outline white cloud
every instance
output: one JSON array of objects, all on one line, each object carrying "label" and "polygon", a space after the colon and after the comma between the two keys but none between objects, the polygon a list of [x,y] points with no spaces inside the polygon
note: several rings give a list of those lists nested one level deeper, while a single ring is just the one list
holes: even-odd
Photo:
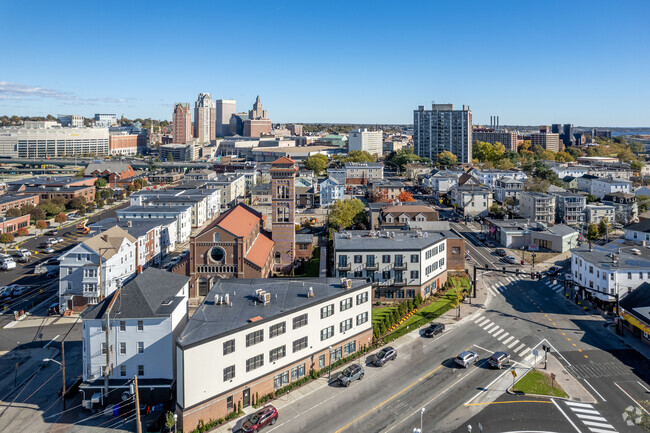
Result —
[{"label": "white cloud", "polygon": [[38,86],[30,86],[12,82],[0,81],[0,100],[33,100],[41,98],[51,98],[69,103],[89,104],[94,102],[111,103],[121,104],[134,99],[132,98],[115,98],[107,97],[81,98],[71,93],[59,91]]}]

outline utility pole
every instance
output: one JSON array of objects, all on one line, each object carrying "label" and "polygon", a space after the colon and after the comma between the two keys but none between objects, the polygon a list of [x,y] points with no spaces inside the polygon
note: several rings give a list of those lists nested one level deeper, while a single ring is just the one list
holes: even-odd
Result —
[{"label": "utility pole", "polygon": [[121,291],[121,287],[118,287],[106,310],[105,314],[106,340],[106,363],[104,371],[104,397],[108,396],[109,390],[110,361],[111,346],[110,345],[110,314],[113,306],[116,300],[119,296]]},{"label": "utility pole", "polygon": [[139,399],[138,382],[138,378],[136,374],[134,377],[135,396],[136,414],[137,429],[136,430],[137,433],[142,433],[141,424],[139,405]]},{"label": "utility pole", "polygon": [[62,393],[63,407],[63,411],[67,410],[66,409],[66,384],[65,363],[65,349],[64,351],[65,344],[65,340],[62,340],[62,365],[61,363],[62,369],[62,378],[63,382]]}]

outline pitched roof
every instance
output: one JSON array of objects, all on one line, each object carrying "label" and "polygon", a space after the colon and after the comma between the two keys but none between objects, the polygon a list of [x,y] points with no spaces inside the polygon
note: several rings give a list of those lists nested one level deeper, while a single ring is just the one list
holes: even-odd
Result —
[{"label": "pitched roof", "polygon": [[[168,317],[183,300],[183,296],[176,296],[185,284],[189,281],[189,277],[176,274],[160,269],[149,267],[133,279],[122,288],[111,312],[111,318],[117,319],[136,318]],[[95,306],[85,311],[81,316],[85,319],[99,319],[103,317],[109,304],[117,292],[114,292]]]},{"label": "pitched roof", "polygon": [[110,161],[112,162],[91,163],[88,165],[84,173],[87,175],[91,174],[96,170],[101,173],[106,171],[114,173],[119,173],[130,168],[130,164],[125,162],[119,161]]},{"label": "pitched roof", "polygon": [[117,226],[113,226],[102,233],[88,238],[85,238],[81,241],[87,246],[107,260],[117,253],[125,238],[134,244],[137,240],[122,228]]},{"label": "pitched roof", "polygon": [[272,252],[274,244],[273,240],[264,233],[259,233],[246,255],[245,259],[261,268],[263,268]]},{"label": "pitched roof", "polygon": [[218,226],[236,236],[245,237],[251,232],[257,222],[262,220],[263,218],[262,214],[248,206],[241,203],[221,214],[220,216],[201,231],[200,233],[196,235],[198,237],[212,229],[216,226]]},{"label": "pitched roof", "polygon": [[648,233],[650,233],[650,219],[642,219],[637,223],[631,224],[625,227],[626,232],[627,231],[638,231]]},{"label": "pitched roof", "polygon": [[292,159],[288,157],[281,157],[271,163],[274,164],[295,164],[295,161]]},{"label": "pitched roof", "polygon": [[420,213],[428,213],[437,212],[433,208],[428,206],[422,205],[413,205],[409,206],[397,205],[392,205],[394,206],[389,206],[382,208],[382,212],[387,213],[399,214],[406,213],[411,213],[415,214]]}]

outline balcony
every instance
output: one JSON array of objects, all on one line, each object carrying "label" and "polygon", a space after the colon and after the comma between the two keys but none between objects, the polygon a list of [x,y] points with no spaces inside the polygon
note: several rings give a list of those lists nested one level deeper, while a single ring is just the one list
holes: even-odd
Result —
[{"label": "balcony", "polygon": [[395,263],[394,265],[394,269],[397,270],[406,270],[407,268],[407,264],[403,262],[401,263]]},{"label": "balcony", "polygon": [[341,271],[350,271],[351,269],[351,265],[350,263],[342,264],[344,263],[340,263],[337,265],[337,269]]},{"label": "balcony", "polygon": [[406,280],[397,281],[397,280],[393,282],[393,286],[400,287],[408,285]]},{"label": "balcony", "polygon": [[365,269],[368,270],[378,270],[379,266],[378,263],[366,263],[365,265]]}]

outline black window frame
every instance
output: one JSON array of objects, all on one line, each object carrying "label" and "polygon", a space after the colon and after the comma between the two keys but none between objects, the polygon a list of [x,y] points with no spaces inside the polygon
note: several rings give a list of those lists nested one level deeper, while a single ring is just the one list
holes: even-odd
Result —
[{"label": "black window frame", "polygon": [[334,303],[321,307],[320,311],[320,315],[321,319],[323,319],[331,316],[334,315]]},{"label": "black window frame", "polygon": [[309,325],[308,324],[308,314],[306,313],[299,316],[294,317],[293,320],[293,330],[297,329],[301,327]]},{"label": "black window frame", "polygon": [[231,380],[234,379],[235,375],[235,365],[231,365],[223,369],[223,381],[226,382]]},{"label": "black window frame", "polygon": [[269,332],[269,338],[273,338],[281,335],[285,333],[286,333],[286,322],[282,322],[278,323],[271,326],[270,325]]},{"label": "black window frame", "polygon": [[250,347],[254,345],[258,344],[264,341],[264,333],[263,329],[260,329],[247,334],[246,337],[246,347]]},{"label": "black window frame", "polygon": [[269,351],[269,362],[273,362],[283,358],[286,356],[286,345],[282,345]]},{"label": "black window frame", "polygon": [[292,345],[293,347],[293,353],[295,353],[308,347],[308,337],[306,336],[299,339],[295,340],[294,340]]},{"label": "black window frame", "polygon": [[250,358],[246,360],[246,372],[249,372],[262,367],[264,364],[264,356],[265,355],[261,354]]}]

